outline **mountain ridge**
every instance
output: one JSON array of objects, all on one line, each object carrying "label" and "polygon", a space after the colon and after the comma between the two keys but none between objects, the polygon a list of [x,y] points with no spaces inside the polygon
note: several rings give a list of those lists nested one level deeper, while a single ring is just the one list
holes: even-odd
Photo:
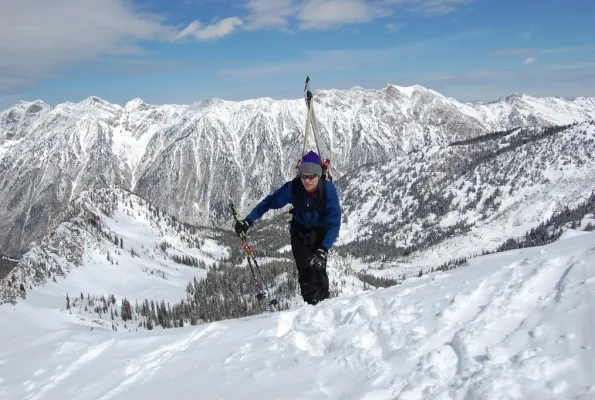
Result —
[{"label": "mountain ridge", "polygon": [[[0,250],[13,257],[25,250],[31,241],[40,238],[51,219],[82,191],[97,187],[119,186],[131,190],[177,218],[194,224],[220,226],[228,223],[227,202],[231,197],[245,213],[268,193],[292,177],[301,152],[306,109],[302,99],[276,100],[264,98],[239,102],[214,100],[186,105],[153,106],[136,97],[121,107],[91,96],[79,103],[64,103],[54,106],[39,102],[25,103],[0,112]],[[533,100],[526,96],[521,103],[468,106],[421,86],[401,87],[390,85],[383,89],[317,90],[314,98],[325,158],[332,158],[331,170],[335,179],[340,180],[342,175],[363,165],[386,162],[413,152],[518,126],[549,126],[595,118],[595,97],[571,103],[551,98]]]},{"label": "mountain ridge", "polygon": [[[384,88],[368,88],[357,85],[347,89],[338,89],[334,88],[322,89],[317,89],[313,91],[315,97],[322,95],[339,93],[360,92],[379,94],[392,89],[395,89],[403,93],[411,93],[416,90],[422,90],[462,104],[473,105],[480,105],[498,103],[509,100],[526,97],[533,99],[556,99],[565,101],[584,100],[590,100],[595,99],[595,96],[534,96],[525,92],[513,92],[509,94],[498,97],[492,100],[462,101],[452,96],[447,96],[438,91],[422,85],[416,84],[404,86],[389,83]],[[140,105],[148,105],[153,107],[182,106],[187,106],[201,104],[206,104],[219,102],[240,103],[259,101],[270,101],[274,102],[295,101],[303,101],[300,97],[276,98],[265,96],[250,98],[239,100],[229,100],[215,96],[188,103],[151,103],[140,97],[135,97],[122,103],[112,102],[96,95],[91,95],[79,101],[68,101],[51,104],[40,98],[32,100],[19,100],[12,106],[8,107],[0,112],[5,111],[18,106],[29,106],[37,104],[43,105],[53,108],[64,104],[69,105],[75,105],[93,101],[111,105],[122,109],[129,108]]]}]

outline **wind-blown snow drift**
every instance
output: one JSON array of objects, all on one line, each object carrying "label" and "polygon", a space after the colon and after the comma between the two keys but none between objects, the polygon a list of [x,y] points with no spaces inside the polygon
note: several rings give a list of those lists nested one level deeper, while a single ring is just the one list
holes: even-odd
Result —
[{"label": "wind-blown snow drift", "polygon": [[391,288],[331,299],[317,306],[306,306],[289,311],[178,329],[129,332],[89,329],[90,322],[64,312],[64,294],[49,290],[57,283],[49,283],[44,295],[32,290],[26,301],[0,308],[0,398],[144,399],[148,398],[257,399],[500,399],[593,398],[595,394],[595,351],[592,346],[595,338],[595,233],[569,231],[558,242],[542,247],[505,252],[470,260],[468,265],[446,273],[431,274]]}]

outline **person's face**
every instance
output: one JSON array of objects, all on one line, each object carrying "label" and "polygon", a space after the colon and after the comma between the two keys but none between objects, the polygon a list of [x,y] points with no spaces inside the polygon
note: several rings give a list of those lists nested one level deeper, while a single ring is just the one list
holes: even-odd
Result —
[{"label": "person's face", "polygon": [[314,174],[300,174],[300,177],[303,184],[306,190],[306,191],[310,192],[314,191],[318,184],[319,180],[319,179],[318,175]]}]

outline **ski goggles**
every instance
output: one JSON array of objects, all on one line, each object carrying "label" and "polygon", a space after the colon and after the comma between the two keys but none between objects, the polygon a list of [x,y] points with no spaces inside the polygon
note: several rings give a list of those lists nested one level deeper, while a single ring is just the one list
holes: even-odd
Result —
[{"label": "ski goggles", "polygon": [[318,176],[315,174],[299,174],[299,175],[302,180],[313,180]]}]

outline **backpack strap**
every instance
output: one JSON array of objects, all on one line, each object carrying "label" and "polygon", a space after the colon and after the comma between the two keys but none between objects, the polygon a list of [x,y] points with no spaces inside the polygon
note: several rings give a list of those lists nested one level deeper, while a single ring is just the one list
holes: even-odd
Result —
[{"label": "backpack strap", "polygon": [[292,196],[295,201],[294,211],[292,212],[301,211],[303,208],[303,196],[304,190],[303,185],[299,176],[295,178],[294,177],[292,184]]},{"label": "backpack strap", "polygon": [[324,174],[320,179],[319,184],[319,188],[317,205],[317,209],[320,215],[324,217],[326,210],[326,180]]},{"label": "backpack strap", "polygon": [[[304,193],[305,195],[305,190],[299,176],[293,179],[292,186],[292,195],[295,201],[294,212],[301,211],[304,209],[303,198]],[[322,216],[324,216],[326,211],[325,209],[326,203],[326,180],[324,176],[320,177],[318,190],[317,209],[318,213]]]}]

